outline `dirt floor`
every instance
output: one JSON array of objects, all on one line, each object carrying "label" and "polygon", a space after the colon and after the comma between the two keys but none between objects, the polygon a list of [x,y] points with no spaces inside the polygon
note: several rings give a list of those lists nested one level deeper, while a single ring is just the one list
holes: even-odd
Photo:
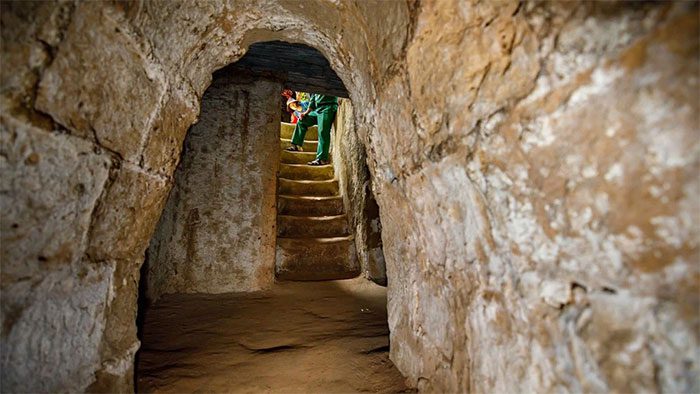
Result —
[{"label": "dirt floor", "polygon": [[137,391],[178,393],[211,392],[267,393],[272,392],[296,393],[407,392],[404,379],[389,359],[388,327],[386,321],[386,290],[360,277],[352,280],[325,282],[288,282],[279,284],[269,291],[256,293],[212,295],[208,294],[166,295],[146,312],[143,328],[142,346],[137,361]]}]

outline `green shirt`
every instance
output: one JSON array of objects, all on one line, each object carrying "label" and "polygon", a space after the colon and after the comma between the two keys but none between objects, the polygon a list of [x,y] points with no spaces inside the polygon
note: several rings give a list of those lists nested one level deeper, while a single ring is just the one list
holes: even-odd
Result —
[{"label": "green shirt", "polygon": [[327,108],[330,109],[334,109],[338,106],[338,101],[337,97],[333,96],[317,94],[312,94],[310,98],[310,102],[309,107],[313,110],[320,110],[320,112],[326,112],[323,110]]}]

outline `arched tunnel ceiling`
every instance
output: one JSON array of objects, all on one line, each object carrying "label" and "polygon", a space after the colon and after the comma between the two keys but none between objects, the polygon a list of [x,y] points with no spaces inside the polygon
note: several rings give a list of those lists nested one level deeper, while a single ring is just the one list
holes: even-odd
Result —
[{"label": "arched tunnel ceiling", "polygon": [[243,72],[255,75],[282,81],[286,87],[300,91],[326,94],[348,98],[348,92],[342,81],[331,67],[329,62],[322,53],[315,49],[306,45],[279,41],[271,41],[252,44],[246,54],[237,62],[222,69],[218,73],[227,74]]}]

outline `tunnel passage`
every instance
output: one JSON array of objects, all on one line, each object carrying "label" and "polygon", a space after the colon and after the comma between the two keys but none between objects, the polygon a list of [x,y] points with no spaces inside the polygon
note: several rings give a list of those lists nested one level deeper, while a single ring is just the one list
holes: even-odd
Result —
[{"label": "tunnel passage", "polygon": [[2,387],[31,392],[131,391],[134,353],[139,347],[134,324],[139,267],[169,192],[185,133],[199,113],[199,102],[215,70],[239,58],[251,42],[283,39],[307,43],[322,50],[346,85],[353,100],[357,133],[366,153],[382,221],[382,249],[386,257],[392,360],[413,385],[436,392],[660,391],[697,393],[700,361],[698,357],[698,207],[698,4],[693,2],[613,2],[327,1],[309,2],[213,0],[165,7],[159,2],[2,2],[1,132],[2,285]]},{"label": "tunnel passage", "polygon": [[[189,391],[196,387],[217,391],[228,391],[254,387],[282,387],[288,390],[329,390],[343,386],[352,390],[405,390],[403,379],[388,358],[389,348],[385,290],[366,280],[386,283],[385,271],[376,269],[382,258],[377,212],[366,206],[375,203],[371,194],[363,146],[356,141],[351,101],[341,99],[333,130],[330,164],[315,166],[305,164],[316,156],[318,129],[314,126],[306,133],[305,151],[287,151],[295,125],[279,121],[279,99],[283,86],[348,96],[344,86],[321,53],[304,45],[275,42],[254,44],[240,61],[215,72],[212,83],[203,95],[199,120],[188,131],[171,191],[148,250],[141,278],[140,338],[143,343],[137,357],[136,384],[138,391],[164,390]],[[265,376],[272,360],[277,365],[298,365],[297,369],[288,366],[269,377]],[[323,284],[274,284],[275,281],[327,281]],[[365,259],[365,278],[360,278],[360,252]],[[214,369],[210,365],[212,359],[221,356]],[[344,284],[333,280],[356,278]],[[230,379],[244,373],[247,379]],[[296,374],[306,375],[299,382]],[[310,375],[308,368],[319,370]],[[202,375],[199,381],[190,375]],[[371,374],[371,379],[357,377]]]},{"label": "tunnel passage", "polygon": [[[312,279],[356,276],[361,266],[366,276],[380,283],[386,283],[377,211],[366,208],[376,204],[369,188],[369,176],[364,149],[355,132],[352,103],[343,98],[334,125],[332,144],[333,163],[327,169],[320,167],[303,168],[314,152],[287,152],[280,149],[291,136],[290,126],[280,126],[278,106],[282,87],[290,87],[334,95],[347,96],[347,90],[321,52],[306,45],[273,41],[253,44],[241,60],[216,72],[211,85],[203,96],[199,121],[191,127],[185,140],[180,163],[175,173],[175,182],[148,250],[142,279],[148,300],[155,300],[163,293],[252,291],[267,288],[274,282],[275,259],[286,273],[288,264],[307,266],[304,273],[291,277]],[[340,206],[342,217],[336,219],[347,223],[339,233],[328,232],[327,237],[298,238],[303,234],[288,227],[306,227],[298,220],[315,215],[286,206],[305,196],[312,198],[312,205],[317,206],[323,228],[326,213],[318,197],[332,197]],[[313,265],[335,257],[343,249],[349,264],[346,272],[333,275],[314,274]],[[311,170],[321,171],[326,179],[292,179]],[[278,189],[280,209],[285,214],[277,220],[276,193]],[[309,133],[309,146],[314,138],[315,128]],[[278,225],[282,237],[277,241]],[[280,172],[279,184],[275,175]]]}]

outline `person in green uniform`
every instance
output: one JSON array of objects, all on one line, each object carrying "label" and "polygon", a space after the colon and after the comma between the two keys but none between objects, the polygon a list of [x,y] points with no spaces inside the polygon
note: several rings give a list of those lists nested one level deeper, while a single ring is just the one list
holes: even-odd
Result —
[{"label": "person in green uniform", "polygon": [[286,150],[291,151],[301,151],[301,150],[308,127],[318,125],[318,146],[315,160],[308,163],[310,165],[324,165],[329,163],[330,133],[332,124],[336,116],[338,105],[337,97],[333,96],[317,94],[311,94],[308,108],[303,112],[299,114],[299,120],[296,124],[292,139],[291,146]]}]

